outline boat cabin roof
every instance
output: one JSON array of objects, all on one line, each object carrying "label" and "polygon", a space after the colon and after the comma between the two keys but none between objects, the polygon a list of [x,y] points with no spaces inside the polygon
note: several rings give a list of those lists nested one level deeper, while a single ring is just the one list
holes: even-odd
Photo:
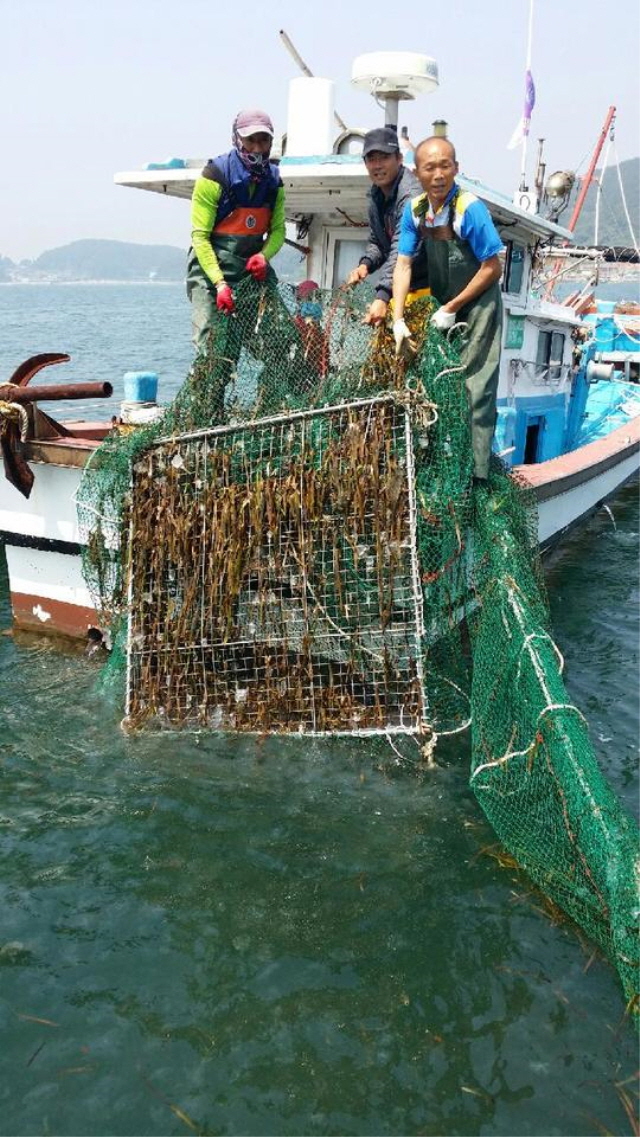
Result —
[{"label": "boat cabin roof", "polygon": [[[294,223],[306,218],[321,215],[325,224],[352,225],[365,225],[367,218],[366,194],[370,184],[361,156],[349,154],[299,158],[286,156],[280,158],[279,164],[286,195],[286,219]],[[572,242],[574,237],[570,231],[535,213],[531,213],[514,204],[511,199],[476,180],[460,175],[457,179],[462,188],[471,192],[485,202],[498,226],[511,229],[513,238],[530,243],[534,240]],[[165,163],[150,164],[143,169],[114,174],[115,184],[176,197],[191,198],[194,183],[207,159],[173,159]]]}]

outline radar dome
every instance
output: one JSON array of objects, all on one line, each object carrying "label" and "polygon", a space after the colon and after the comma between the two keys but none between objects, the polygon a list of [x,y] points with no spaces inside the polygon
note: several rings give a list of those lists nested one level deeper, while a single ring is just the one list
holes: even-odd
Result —
[{"label": "radar dome", "polygon": [[400,99],[411,99],[436,89],[439,84],[437,63],[432,57],[411,52],[376,52],[362,55],[356,58],[352,66],[351,82],[357,88],[376,96],[390,96]]}]

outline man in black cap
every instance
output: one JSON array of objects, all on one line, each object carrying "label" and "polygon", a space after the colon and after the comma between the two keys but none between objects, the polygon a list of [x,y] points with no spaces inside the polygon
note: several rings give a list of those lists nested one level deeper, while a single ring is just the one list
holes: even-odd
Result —
[{"label": "man in black cap", "polygon": [[[348,277],[347,284],[355,285],[377,270],[382,269],[376,288],[374,301],[370,304],[364,323],[378,325],[384,321],[392,293],[393,270],[396,262],[400,220],[406,203],[421,193],[421,187],[415,175],[403,165],[397,132],[394,127],[387,126],[369,131],[365,136],[363,146],[363,158],[372,184],[369,194],[369,241],[358,265]],[[426,288],[427,280],[423,263],[417,258],[412,265],[412,292]]]}]

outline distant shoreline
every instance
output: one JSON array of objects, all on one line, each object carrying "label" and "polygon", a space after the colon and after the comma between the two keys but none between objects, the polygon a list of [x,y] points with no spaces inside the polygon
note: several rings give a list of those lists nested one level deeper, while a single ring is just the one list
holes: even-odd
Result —
[{"label": "distant shoreline", "polygon": [[183,284],[182,280],[161,281],[144,279],[134,280],[108,279],[79,279],[77,280],[32,280],[0,281],[0,287],[44,286],[51,287],[59,286],[63,287],[81,285],[95,286],[108,285],[146,285],[155,287],[162,286],[174,286]]}]

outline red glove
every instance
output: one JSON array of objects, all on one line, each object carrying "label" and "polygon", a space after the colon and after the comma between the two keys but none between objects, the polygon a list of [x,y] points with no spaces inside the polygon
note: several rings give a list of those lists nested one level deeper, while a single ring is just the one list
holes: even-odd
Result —
[{"label": "red glove", "polygon": [[226,284],[222,284],[217,287],[216,307],[220,311],[227,314],[231,314],[235,308],[234,298],[231,288]]},{"label": "red glove", "polygon": [[262,282],[267,278],[268,263],[263,254],[259,253],[251,256],[247,261],[245,266],[248,273],[258,282]]}]

